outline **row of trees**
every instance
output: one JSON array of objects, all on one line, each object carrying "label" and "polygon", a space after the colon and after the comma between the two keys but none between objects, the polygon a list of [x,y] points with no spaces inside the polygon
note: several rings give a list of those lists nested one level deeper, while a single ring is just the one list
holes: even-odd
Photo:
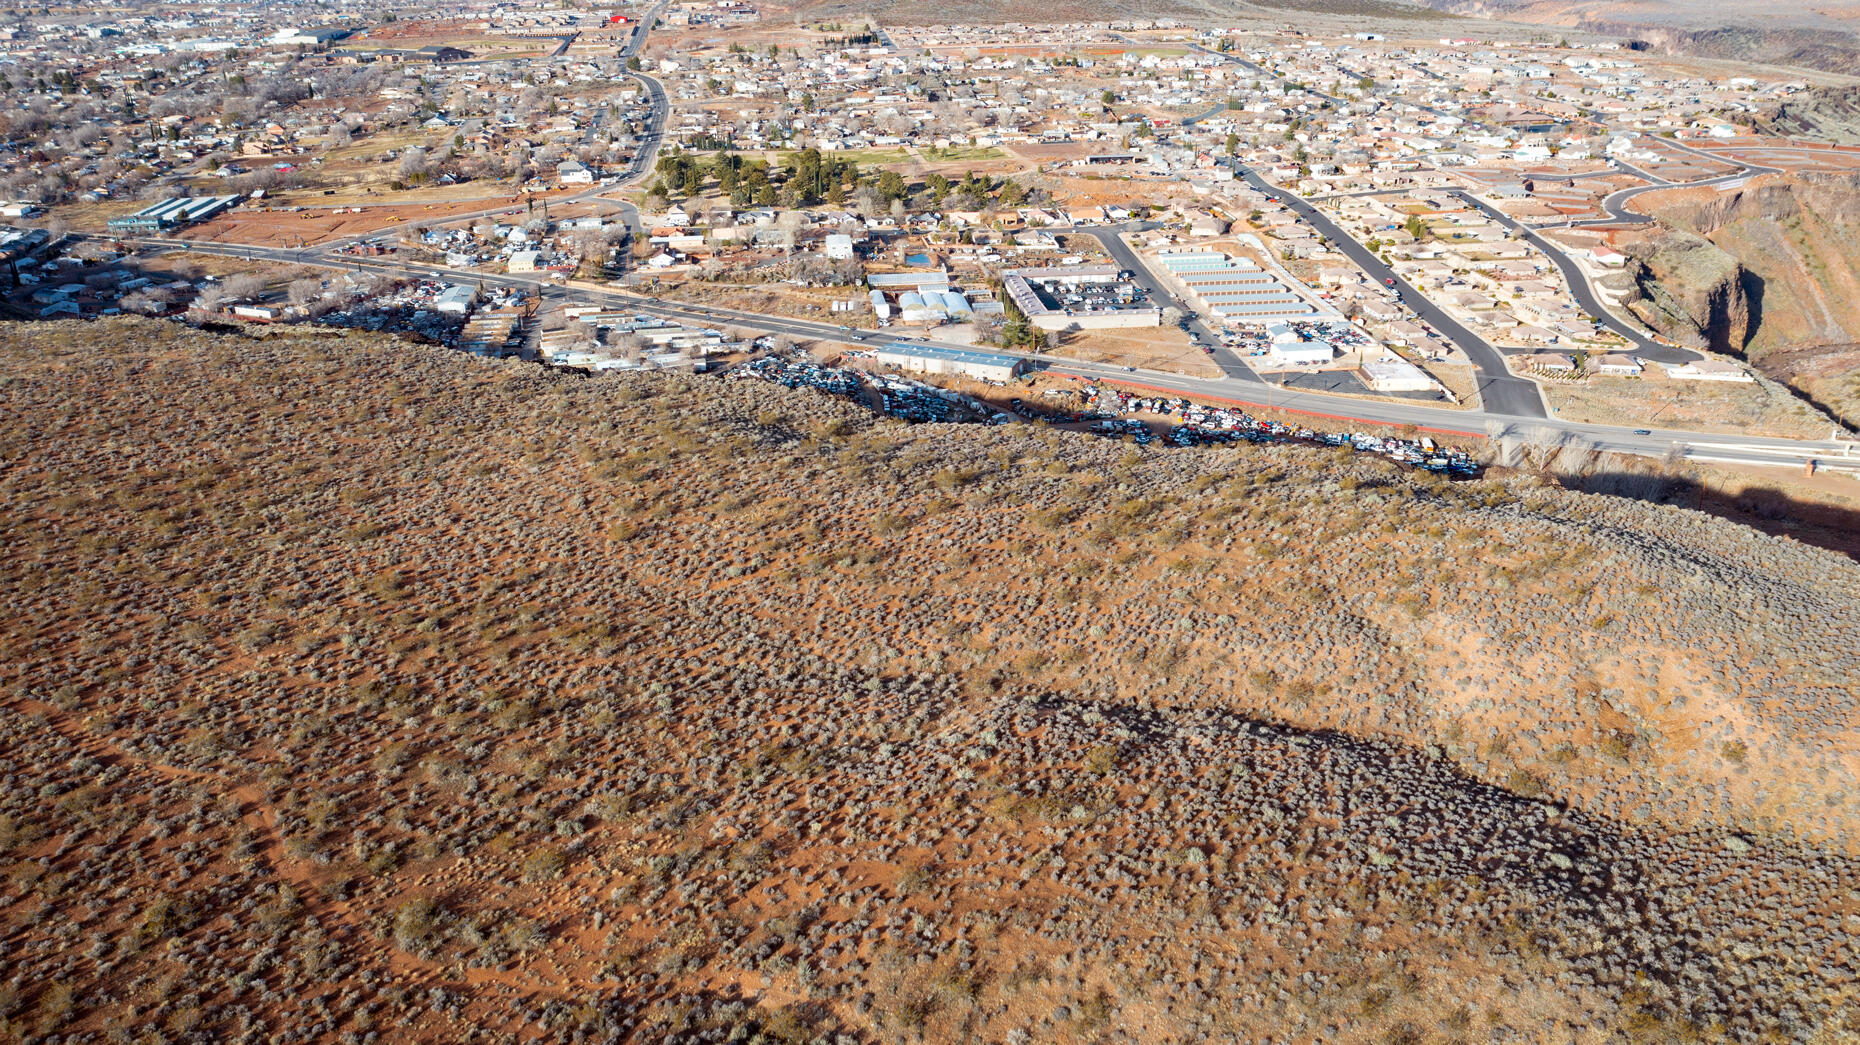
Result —
[{"label": "row of trees", "polygon": [[700,195],[712,179],[735,207],[780,205],[788,208],[812,206],[823,203],[839,206],[851,204],[868,217],[889,211],[898,217],[917,209],[984,210],[994,206],[1015,207],[1043,202],[1046,194],[1038,189],[1029,190],[1011,179],[996,179],[971,172],[959,181],[934,172],[926,176],[914,195],[911,183],[895,170],[882,170],[875,175],[863,174],[855,160],[809,149],[796,153],[787,164],[774,168],[766,161],[723,151],[707,158],[685,153],[661,156],[656,167],[658,178],[648,192],[647,209],[660,209],[673,197],[691,198]]}]

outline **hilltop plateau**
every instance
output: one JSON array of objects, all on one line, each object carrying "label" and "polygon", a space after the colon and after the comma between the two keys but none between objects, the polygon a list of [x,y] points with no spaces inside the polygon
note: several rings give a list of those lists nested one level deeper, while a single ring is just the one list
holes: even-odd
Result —
[{"label": "hilltop plateau", "polygon": [[1,596],[0,790],[0,1037],[17,1041],[1408,1042],[1842,1041],[1860,1032],[1853,929],[1860,916],[1855,686],[1860,569],[1850,559],[1680,507],[1575,492],[1527,473],[1454,483],[1381,460],[1289,446],[1161,450],[1025,426],[903,425],[816,392],[718,376],[571,373],[352,332],[213,333],[149,320],[0,329]]}]

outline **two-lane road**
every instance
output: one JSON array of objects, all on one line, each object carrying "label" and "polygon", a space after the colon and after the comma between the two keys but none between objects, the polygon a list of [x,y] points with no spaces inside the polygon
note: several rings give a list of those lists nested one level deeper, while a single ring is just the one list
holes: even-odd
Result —
[{"label": "two-lane road", "polygon": [[[1676,452],[1691,459],[1736,463],[1799,466],[1807,459],[1835,467],[1860,469],[1860,448],[1851,442],[1776,439],[1674,430],[1641,430],[1576,423],[1542,416],[1453,410],[1414,401],[1366,399],[1287,389],[1237,377],[1197,378],[1170,373],[1074,361],[1036,353],[1008,353],[1030,358],[1039,369],[1250,407],[1280,409],[1347,421],[1418,428],[1474,436],[1512,436],[1531,442],[1576,442],[1598,451],[1657,457]],[[519,288],[553,299],[637,312],[688,323],[839,343],[855,348],[870,348],[894,338],[880,331],[848,332],[832,325],[719,308],[682,305],[613,289],[556,283],[539,277],[456,270],[392,258],[314,258],[306,263],[466,283]],[[161,241],[159,247],[292,263],[300,260],[297,252],[287,249]],[[974,347],[923,339],[914,343],[953,348]]]},{"label": "two-lane road", "polygon": [[1683,363],[1701,358],[1701,354],[1655,340],[1642,330],[1618,317],[1600,299],[1581,267],[1559,246],[1492,205],[1463,190],[1453,190],[1452,194],[1473,207],[1489,218],[1520,234],[1522,238],[1547,256],[1560,270],[1572,295],[1583,309],[1605,327],[1630,341],[1635,347],[1635,355],[1661,363]]},{"label": "two-lane road", "polygon": [[1478,375],[1480,400],[1488,413],[1520,417],[1542,418],[1548,416],[1540,391],[1534,382],[1511,375],[1502,354],[1460,323],[1387,266],[1367,248],[1303,198],[1267,182],[1251,169],[1240,165],[1239,170],[1248,185],[1282,203],[1326,238],[1330,244],[1378,282],[1401,290],[1404,302],[1421,321],[1458,346],[1471,362]]},{"label": "two-lane road", "polygon": [[[1131,247],[1122,239],[1120,227],[1081,226],[1073,230],[1091,236],[1104,246],[1119,267],[1132,273],[1132,278],[1149,292],[1153,301],[1164,307],[1176,307],[1185,317],[1196,314],[1149,270]],[[1217,332],[1209,328],[1203,320],[1196,318],[1188,321],[1188,329],[1202,339],[1202,343],[1212,347],[1211,359],[1229,379],[1259,383],[1261,379],[1222,342]],[[1132,223],[1128,228],[1133,232],[1156,227],[1154,223]]]}]

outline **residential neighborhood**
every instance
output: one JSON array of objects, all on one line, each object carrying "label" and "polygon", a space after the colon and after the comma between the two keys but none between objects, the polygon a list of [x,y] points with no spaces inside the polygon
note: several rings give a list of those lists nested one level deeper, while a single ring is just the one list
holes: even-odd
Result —
[{"label": "residential neighborhood", "polygon": [[[771,19],[743,0],[565,8],[508,0],[400,10],[325,4],[311,23],[296,4],[248,3],[21,16],[0,37],[1,88],[10,103],[0,182],[16,232],[44,236],[15,266],[13,303],[23,314],[92,316],[128,309],[178,316],[353,323],[461,338],[491,279],[526,303],[502,351],[555,360],[576,308],[606,309],[597,294],[627,294],[666,306],[819,323],[821,331],[914,332],[937,342],[1301,389],[1312,394],[1425,401],[1438,410],[1551,416],[1576,384],[1628,415],[1651,385],[1728,368],[1770,402],[1774,383],[1665,324],[1648,325],[1645,258],[1653,223],[1630,202],[1672,189],[1725,192],[1768,174],[1860,170],[1860,149],[1777,138],[1758,129],[1760,113],[1816,87],[1811,76],[1729,75],[1599,38],[1402,37],[1374,31],[1320,36],[1285,26],[1194,26],[1165,19],[1068,24],[912,25]],[[420,286],[474,288],[466,306],[422,308]],[[211,253],[220,272],[175,278],[180,255]],[[1791,435],[1805,421],[1787,412],[1761,421]],[[81,278],[47,277],[59,261],[85,265]]]}]

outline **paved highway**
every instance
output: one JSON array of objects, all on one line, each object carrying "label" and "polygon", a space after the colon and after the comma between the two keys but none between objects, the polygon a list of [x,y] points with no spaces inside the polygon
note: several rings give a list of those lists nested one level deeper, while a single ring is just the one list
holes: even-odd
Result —
[{"label": "paved highway", "polygon": [[[1199,378],[1021,353],[1042,369],[1209,399],[1379,424],[1406,425],[1471,435],[1517,435],[1535,441],[1580,440],[1597,450],[1651,456],[1680,452],[1699,460],[1796,465],[1807,459],[1860,462],[1852,443],[1732,437],[1672,430],[1648,431],[1580,424],[1547,417],[1535,385],[1508,375],[1497,352],[1453,321],[1307,202],[1262,180],[1253,170],[1239,168],[1250,185],[1289,206],[1368,273],[1402,288],[1418,317],[1461,345],[1480,372],[1484,412],[1456,411],[1415,402],[1340,396],[1281,388],[1266,383],[1222,347],[1214,357],[1224,373],[1221,378]],[[451,281],[525,288],[545,298],[637,311],[681,321],[867,347],[889,338],[877,332],[849,333],[835,326],[732,310],[684,306],[611,289],[580,285],[566,286],[542,278],[451,269],[389,257],[369,258],[334,255],[327,243],[314,252],[156,238],[136,242],[157,250],[182,250],[295,264],[377,271]],[[643,72],[634,72],[652,98],[652,126],[624,181],[635,181],[650,171],[667,112],[663,86]],[[1099,240],[1119,263],[1148,285],[1155,279],[1111,227],[1079,228]],[[623,54],[637,54],[666,0],[645,18]],[[637,229],[638,217],[628,204],[609,200],[627,212],[629,224]],[[1218,346],[1220,340],[1197,321],[1197,332]],[[1164,287],[1153,285],[1159,300],[1176,300]],[[595,187],[573,199],[597,197],[607,187]],[[922,340],[927,344],[956,348],[972,347]],[[455,214],[446,221],[469,220]]]},{"label": "paved highway", "polygon": [[[1470,436],[1515,437],[1529,442],[1557,444],[1574,441],[1597,451],[1661,458],[1675,452],[1694,460],[1799,467],[1806,459],[1839,469],[1860,471],[1860,447],[1848,441],[1771,439],[1663,429],[1649,431],[1578,423],[1541,416],[1453,410],[1416,402],[1340,396],[1289,389],[1238,377],[1203,378],[1068,360],[1037,353],[1007,353],[1029,358],[1039,370],[1129,385],[1133,387],[1260,408],[1281,409],[1339,420],[1402,426]],[[836,326],[727,309],[687,306],[602,287],[560,284],[534,277],[462,271],[390,258],[313,258],[307,263],[461,282],[524,288],[552,300],[633,311],[689,323],[839,343],[856,348],[870,348],[893,338],[879,331],[847,332]],[[159,248],[258,258],[284,263],[297,262],[297,251],[160,240]],[[959,349],[973,346],[918,339],[918,343]]]},{"label": "paved highway", "polygon": [[1404,301],[1420,320],[1460,347],[1478,372],[1480,399],[1488,413],[1521,417],[1542,418],[1548,415],[1536,383],[1511,375],[1501,353],[1438,307],[1325,215],[1297,195],[1272,185],[1252,170],[1241,165],[1240,172],[1249,185],[1286,205],[1373,278],[1402,291]]}]

